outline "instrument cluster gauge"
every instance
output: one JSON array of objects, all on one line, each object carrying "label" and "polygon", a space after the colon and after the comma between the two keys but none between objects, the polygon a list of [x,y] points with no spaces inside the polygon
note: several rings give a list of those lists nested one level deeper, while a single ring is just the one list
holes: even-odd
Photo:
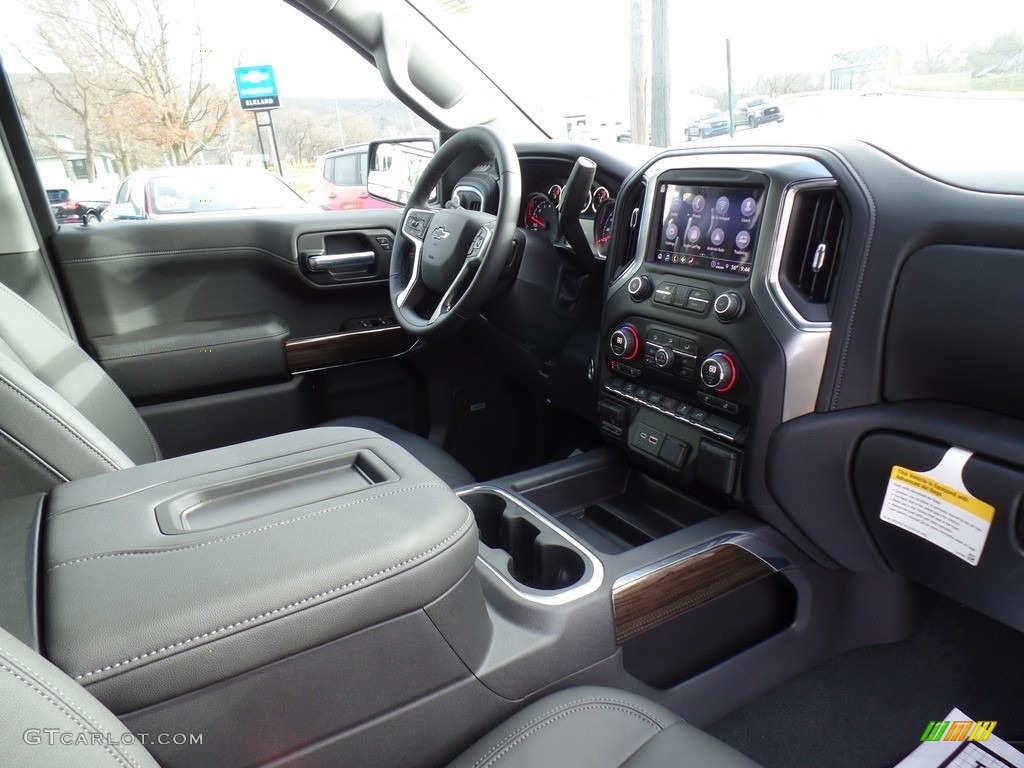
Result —
[{"label": "instrument cluster gauge", "polygon": [[536,192],[529,195],[526,202],[523,223],[525,229],[546,235],[553,243],[559,239],[559,230],[557,208],[551,197],[544,193]]},{"label": "instrument cluster gauge", "polygon": [[602,259],[607,257],[613,226],[615,199],[607,196],[597,207],[594,223],[594,237],[597,256]]},{"label": "instrument cluster gauge", "polygon": [[563,189],[561,185],[557,184],[553,184],[549,189],[547,193],[556,207],[558,206]]},{"label": "instrument cluster gauge", "polygon": [[595,210],[600,208],[603,203],[610,199],[611,196],[607,188],[603,186],[599,186],[593,191],[592,200]]}]

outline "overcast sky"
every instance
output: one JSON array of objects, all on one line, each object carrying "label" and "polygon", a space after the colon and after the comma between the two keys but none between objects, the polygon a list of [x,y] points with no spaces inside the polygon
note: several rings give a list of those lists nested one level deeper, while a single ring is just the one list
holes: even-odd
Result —
[{"label": "overcast sky", "polygon": [[[694,85],[713,84],[725,89],[724,40],[732,40],[734,74],[737,85],[753,81],[759,73],[824,71],[833,52],[883,45],[898,47],[906,60],[921,56],[927,42],[930,46],[984,44],[1006,31],[1024,29],[1024,4],[1018,0],[990,0],[915,2],[904,0],[859,0],[845,4],[806,0],[734,0],[723,2],[670,0],[671,59],[674,92],[684,92]],[[628,92],[628,0],[468,0],[471,13],[447,21],[453,36],[469,38],[473,56],[503,85],[550,110],[569,113],[577,109],[573,102],[622,104]],[[211,68],[229,83],[235,65],[274,64],[282,97],[388,97],[375,70],[311,20],[277,0],[248,0],[244,2],[165,0],[178,13],[201,13],[205,48],[212,49]],[[14,0],[5,0],[0,49],[11,71],[23,70],[8,43],[29,40],[34,22]],[[191,26],[181,28],[187,38]]]}]

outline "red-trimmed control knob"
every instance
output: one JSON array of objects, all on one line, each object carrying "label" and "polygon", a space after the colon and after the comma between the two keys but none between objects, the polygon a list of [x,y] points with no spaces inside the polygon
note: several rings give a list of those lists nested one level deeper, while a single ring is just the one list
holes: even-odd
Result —
[{"label": "red-trimmed control knob", "polygon": [[738,369],[734,361],[727,353],[719,351],[713,353],[702,362],[700,369],[701,379],[705,386],[719,393],[725,393],[735,386],[738,375]]},{"label": "red-trimmed control knob", "polygon": [[624,324],[612,332],[609,341],[609,348],[613,356],[625,361],[631,361],[639,355],[641,346],[639,337],[635,328],[629,324]]}]

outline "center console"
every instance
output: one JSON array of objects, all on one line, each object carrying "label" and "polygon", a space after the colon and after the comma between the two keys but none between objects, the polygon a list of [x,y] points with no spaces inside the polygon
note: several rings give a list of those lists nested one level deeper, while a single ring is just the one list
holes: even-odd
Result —
[{"label": "center console", "polygon": [[763,223],[768,180],[764,175],[746,172],[666,170],[654,178],[646,215],[647,228],[638,257],[611,294],[605,317],[612,319],[603,353],[599,426],[607,437],[624,445],[630,453],[687,483],[695,481],[727,497],[737,494],[739,474],[757,384],[740,341],[756,321],[749,285]]}]

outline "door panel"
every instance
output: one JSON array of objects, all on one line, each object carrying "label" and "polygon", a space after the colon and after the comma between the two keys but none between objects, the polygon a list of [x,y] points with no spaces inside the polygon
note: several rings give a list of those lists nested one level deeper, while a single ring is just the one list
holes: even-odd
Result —
[{"label": "door panel", "polygon": [[[382,391],[409,393],[415,376],[406,365],[368,362],[399,355],[413,347],[415,341],[393,324],[387,290],[391,246],[400,215],[399,210],[313,213],[254,217],[106,223],[95,227],[63,228],[51,238],[55,261],[82,343],[143,411],[167,452],[176,454],[313,424],[323,413],[337,413],[338,407],[321,399],[329,373],[298,374],[343,364],[350,411],[368,411]],[[364,385],[359,380],[373,368]]]}]

